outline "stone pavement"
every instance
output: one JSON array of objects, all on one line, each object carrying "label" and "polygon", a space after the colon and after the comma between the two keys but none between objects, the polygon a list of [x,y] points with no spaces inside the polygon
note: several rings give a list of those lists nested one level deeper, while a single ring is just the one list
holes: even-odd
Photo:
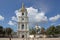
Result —
[{"label": "stone pavement", "polygon": [[[27,39],[17,38],[11,38],[11,40],[60,40],[60,38],[31,38]],[[0,40],[9,40],[9,38],[0,38]]]}]

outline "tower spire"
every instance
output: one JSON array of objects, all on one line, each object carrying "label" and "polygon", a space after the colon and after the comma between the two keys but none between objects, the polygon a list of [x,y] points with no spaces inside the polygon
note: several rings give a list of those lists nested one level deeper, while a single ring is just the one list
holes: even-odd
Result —
[{"label": "tower spire", "polygon": [[25,7],[23,2],[22,5],[21,11],[24,12],[25,11]]},{"label": "tower spire", "polygon": [[24,3],[22,3],[22,9],[26,8],[24,7]]}]

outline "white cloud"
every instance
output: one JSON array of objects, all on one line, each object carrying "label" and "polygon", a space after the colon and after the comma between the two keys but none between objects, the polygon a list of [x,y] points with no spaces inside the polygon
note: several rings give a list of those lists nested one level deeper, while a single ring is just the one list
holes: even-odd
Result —
[{"label": "white cloud", "polygon": [[[44,12],[39,12],[37,11],[39,10],[32,7],[28,7],[30,8],[27,8],[28,16],[31,23],[31,21],[34,22],[46,22],[48,20],[47,17],[46,17]],[[33,19],[33,20],[32,21],[32,19]]]},{"label": "white cloud", "polygon": [[13,21],[9,21],[8,24],[12,26],[17,25],[16,21],[17,23],[17,17],[13,16],[12,16],[11,20]]},{"label": "white cloud", "polygon": [[36,15],[34,14],[38,13],[38,9],[32,8],[34,7],[28,7],[30,8],[26,8],[28,13],[28,14],[32,15]]},{"label": "white cloud", "polygon": [[13,21],[17,21],[17,17],[13,16],[12,19]]},{"label": "white cloud", "polygon": [[4,17],[0,15],[0,20],[4,20]]},{"label": "white cloud", "polygon": [[21,14],[18,9],[17,11],[16,9],[15,14],[16,12],[16,16],[20,16]]},{"label": "white cloud", "polygon": [[[44,12],[39,12],[38,9],[32,8],[34,7],[28,7],[30,8],[26,8],[28,13],[29,21],[30,22],[46,22],[48,20],[47,17],[46,17]],[[22,14],[18,11],[20,10],[16,10],[15,12],[17,16],[20,16]],[[33,20],[32,21],[32,19],[33,19]]]},{"label": "white cloud", "polygon": [[60,15],[57,15],[48,19],[53,22],[54,22],[58,20],[59,18],[60,20]]},{"label": "white cloud", "polygon": [[48,20],[44,13],[42,12],[38,14],[37,14],[35,18],[36,18],[37,22],[47,22]]},{"label": "white cloud", "polygon": [[11,21],[9,21],[8,24],[12,26],[13,25],[14,25],[16,24]]}]

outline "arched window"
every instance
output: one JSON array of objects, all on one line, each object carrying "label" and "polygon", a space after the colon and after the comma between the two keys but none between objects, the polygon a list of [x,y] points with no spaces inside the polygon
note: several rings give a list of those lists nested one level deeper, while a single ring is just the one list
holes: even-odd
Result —
[{"label": "arched window", "polygon": [[21,14],[24,15],[24,13]]},{"label": "arched window", "polygon": [[22,29],[24,29],[24,24],[22,24]]}]

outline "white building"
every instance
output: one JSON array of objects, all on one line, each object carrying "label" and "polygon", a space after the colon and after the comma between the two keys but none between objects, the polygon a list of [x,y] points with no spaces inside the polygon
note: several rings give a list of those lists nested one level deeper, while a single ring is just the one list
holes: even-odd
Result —
[{"label": "white building", "polygon": [[21,38],[28,38],[29,36],[29,32],[28,21],[27,10],[24,6],[24,4],[22,4],[22,8],[20,9],[19,10],[18,23],[18,37]]},{"label": "white building", "polygon": [[40,30],[36,33],[38,34],[41,32],[41,28],[43,27],[37,25],[35,26],[36,30]]}]

